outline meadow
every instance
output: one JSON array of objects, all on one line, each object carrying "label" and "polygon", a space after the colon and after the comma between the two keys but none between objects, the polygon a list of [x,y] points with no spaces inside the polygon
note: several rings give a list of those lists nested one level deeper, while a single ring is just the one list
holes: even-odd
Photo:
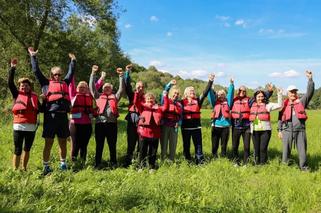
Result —
[{"label": "meadow", "polygon": [[[273,132],[269,147],[269,164],[262,166],[256,166],[251,163],[246,166],[237,166],[231,161],[225,158],[213,159],[211,155],[210,124],[209,116],[210,110],[202,110],[202,121],[203,147],[206,157],[206,164],[199,166],[187,163],[182,155],[182,141],[180,135],[177,150],[177,157],[175,163],[163,162],[158,161],[159,169],[151,175],[147,169],[140,172],[133,166],[127,169],[120,167],[113,169],[107,167],[101,171],[93,169],[95,146],[94,136],[89,143],[88,159],[85,168],[76,172],[70,169],[66,172],[60,172],[58,168],[59,161],[57,143],[52,148],[52,164],[54,171],[50,176],[42,176],[42,151],[44,142],[41,137],[42,127],[39,128],[31,153],[28,172],[16,171],[11,168],[11,160],[13,148],[12,135],[12,123],[3,117],[0,132],[0,212],[162,212],[317,212],[321,211],[321,174],[320,170],[321,158],[320,127],[321,111],[308,111],[309,119],[307,123],[308,151],[308,164],[310,168],[310,172],[303,172],[299,170],[297,164],[298,160],[297,151],[293,150],[292,162],[289,166],[281,163],[281,141],[277,138],[276,123],[276,113],[273,113]],[[119,129],[117,149],[118,159],[121,165],[127,145],[125,132],[126,126],[124,111],[119,119]],[[109,156],[107,143],[103,155],[104,160],[108,160]],[[231,139],[229,145],[229,153],[231,150]],[[253,147],[251,143],[251,151],[253,156]],[[243,149],[241,141],[240,152]],[[194,146],[190,148],[194,153]]]}]

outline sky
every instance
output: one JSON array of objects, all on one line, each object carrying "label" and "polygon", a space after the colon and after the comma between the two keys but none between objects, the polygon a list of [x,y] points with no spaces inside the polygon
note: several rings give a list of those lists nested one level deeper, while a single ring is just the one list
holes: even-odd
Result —
[{"label": "sky", "polygon": [[307,80],[304,73],[307,69],[312,71],[317,88],[321,86],[321,12],[321,1],[316,0],[170,0],[117,0],[120,8],[126,10],[119,14],[118,26],[120,33],[120,45],[122,49],[134,62],[147,67],[152,65],[161,71],[170,73],[174,75],[179,75],[183,78],[195,78],[207,80],[209,73],[216,73],[215,83],[227,86],[230,78],[234,78],[236,86],[245,85],[252,88],[256,88],[270,82],[279,87],[285,88],[289,85],[296,85],[301,92],[305,92]]}]

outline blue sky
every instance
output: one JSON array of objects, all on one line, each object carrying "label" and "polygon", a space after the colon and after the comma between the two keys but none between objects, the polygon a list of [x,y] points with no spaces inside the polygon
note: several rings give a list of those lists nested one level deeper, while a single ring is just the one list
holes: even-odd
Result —
[{"label": "blue sky", "polygon": [[120,14],[118,25],[121,33],[120,42],[121,48],[135,62],[144,66],[154,65],[160,70],[175,75],[177,74],[184,78],[197,78],[206,80],[209,73],[214,73],[218,76],[215,81],[219,84],[227,85],[230,77],[234,77],[236,86],[243,84],[253,88],[271,82],[284,88],[291,84],[296,84],[303,93],[306,86],[305,69],[311,69],[314,73],[314,78],[317,87],[320,87],[321,77],[321,12],[321,1],[315,0],[230,0],[221,1],[214,0],[119,0],[119,6],[127,11]]}]

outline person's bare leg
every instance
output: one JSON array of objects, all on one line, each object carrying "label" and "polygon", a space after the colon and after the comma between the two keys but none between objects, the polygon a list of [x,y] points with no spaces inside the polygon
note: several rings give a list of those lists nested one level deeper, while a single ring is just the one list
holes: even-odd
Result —
[{"label": "person's bare leg", "polygon": [[21,156],[19,154],[19,156],[14,154],[13,157],[12,161],[13,167],[13,168],[17,170],[18,169],[20,164],[20,160]]},{"label": "person's bare leg", "polygon": [[50,155],[52,147],[54,140],[53,138],[45,138],[45,144],[43,152],[43,161],[45,162],[49,162],[50,158]]},{"label": "person's bare leg", "polygon": [[25,172],[27,170],[27,166],[29,159],[30,152],[28,151],[24,151],[23,154],[22,163],[22,167]]}]

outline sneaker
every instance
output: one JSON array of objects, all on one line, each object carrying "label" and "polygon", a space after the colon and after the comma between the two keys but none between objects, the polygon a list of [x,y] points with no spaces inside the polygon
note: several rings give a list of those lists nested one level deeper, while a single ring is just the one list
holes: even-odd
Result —
[{"label": "sneaker", "polygon": [[61,171],[66,171],[67,170],[67,166],[65,162],[60,162],[60,163],[59,167]]},{"label": "sneaker", "polygon": [[51,166],[48,165],[44,166],[43,175],[47,175],[51,173],[53,170],[49,167]]}]

